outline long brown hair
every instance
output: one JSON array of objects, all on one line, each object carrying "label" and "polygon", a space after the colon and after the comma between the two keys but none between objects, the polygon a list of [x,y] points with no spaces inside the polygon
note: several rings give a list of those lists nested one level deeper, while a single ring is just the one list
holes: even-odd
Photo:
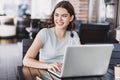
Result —
[{"label": "long brown hair", "polygon": [[47,26],[48,24],[48,28],[55,26],[54,21],[54,14],[56,9],[60,7],[65,8],[68,12],[70,15],[71,17],[73,14],[74,17],[72,21],[70,22],[67,28],[68,31],[71,31],[71,37],[73,37],[72,29],[73,30],[75,26],[74,20],[75,22],[75,14],[74,9],[71,3],[67,1],[62,1],[58,3],[55,7],[50,17],[50,18],[47,23],[48,23]]}]

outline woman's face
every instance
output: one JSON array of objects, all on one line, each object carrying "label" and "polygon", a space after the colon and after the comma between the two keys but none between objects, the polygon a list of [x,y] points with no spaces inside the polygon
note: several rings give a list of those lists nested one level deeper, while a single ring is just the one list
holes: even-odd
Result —
[{"label": "woman's face", "polygon": [[71,22],[73,20],[73,16],[70,16],[70,15],[66,9],[61,7],[60,7],[56,9],[54,13],[54,19],[55,27],[62,29],[66,29],[70,21]]}]

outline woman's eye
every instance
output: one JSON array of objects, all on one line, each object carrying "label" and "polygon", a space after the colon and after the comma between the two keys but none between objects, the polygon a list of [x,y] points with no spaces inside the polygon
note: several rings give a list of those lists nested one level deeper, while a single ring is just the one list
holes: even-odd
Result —
[{"label": "woman's eye", "polygon": [[60,15],[56,14],[55,14],[56,17]]},{"label": "woman's eye", "polygon": [[67,17],[67,15],[63,15],[63,17]]}]

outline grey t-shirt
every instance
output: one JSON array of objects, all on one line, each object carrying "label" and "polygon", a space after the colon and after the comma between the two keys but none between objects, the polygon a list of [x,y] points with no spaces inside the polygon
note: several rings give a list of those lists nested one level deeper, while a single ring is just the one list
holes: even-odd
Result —
[{"label": "grey t-shirt", "polygon": [[50,63],[54,62],[58,62],[62,63],[63,62],[64,50],[66,45],[78,45],[78,43],[77,43],[79,39],[79,38],[76,32],[74,30],[73,32],[74,36],[73,39],[70,35],[70,31],[67,31],[66,34],[65,40],[61,42],[62,41],[58,41],[55,35],[54,28],[44,28],[42,29],[38,32],[37,36],[39,36],[42,42],[42,46],[43,45],[41,49],[40,50],[40,56],[39,54],[40,61],[42,61]]}]

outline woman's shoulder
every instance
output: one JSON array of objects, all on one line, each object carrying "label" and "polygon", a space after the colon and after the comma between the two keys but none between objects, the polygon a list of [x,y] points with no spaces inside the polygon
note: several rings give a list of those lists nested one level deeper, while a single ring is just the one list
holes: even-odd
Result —
[{"label": "woman's shoulder", "polygon": [[47,28],[43,28],[39,31],[47,31],[49,29]]},{"label": "woman's shoulder", "polygon": [[43,34],[48,32],[48,28],[43,28],[37,33],[42,33]]},{"label": "woman's shoulder", "polygon": [[[72,31],[73,34],[76,35],[77,35],[77,32],[76,31]],[[71,31],[68,31],[69,34],[71,34]]]},{"label": "woman's shoulder", "polygon": [[47,32],[47,28],[43,28],[39,30],[38,35],[45,35]]},{"label": "woman's shoulder", "polygon": [[74,37],[78,37],[78,33],[76,31],[72,31],[72,32],[74,36]]},{"label": "woman's shoulder", "polygon": [[45,31],[45,32],[53,29],[51,28],[43,28],[39,31]]},{"label": "woman's shoulder", "polygon": [[38,33],[38,35],[42,34],[43,35],[47,35],[52,32],[52,28],[42,28]]},{"label": "woman's shoulder", "polygon": [[71,31],[74,33],[72,34],[77,34],[77,32],[75,31]]}]

